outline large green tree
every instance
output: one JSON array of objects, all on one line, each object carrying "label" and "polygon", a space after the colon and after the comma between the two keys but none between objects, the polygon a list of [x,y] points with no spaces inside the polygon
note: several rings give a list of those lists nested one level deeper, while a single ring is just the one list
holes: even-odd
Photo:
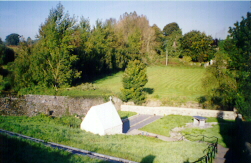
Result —
[{"label": "large green tree", "polygon": [[227,53],[220,49],[220,51],[216,52],[213,64],[207,68],[204,78],[202,83],[204,88],[207,92],[208,97],[207,98],[208,102],[206,103],[206,107],[212,107],[215,109],[230,110],[232,111],[235,105],[237,86],[236,80],[235,80],[234,76],[228,68],[229,68],[229,62],[231,61]]},{"label": "large green tree", "polygon": [[251,84],[251,32],[250,34],[251,28],[251,13],[248,12],[246,18],[243,17],[241,22],[235,22],[234,27],[230,27],[229,31],[230,35],[226,41],[225,44],[225,51],[228,52],[230,59],[231,59],[230,66],[231,71],[236,75],[236,79],[238,86],[238,92],[237,97],[236,104],[240,113],[242,113],[244,117],[248,118],[246,119],[251,119]]},{"label": "large green tree", "polygon": [[34,71],[34,77],[40,84],[41,82],[47,86],[53,86],[56,88],[65,85],[70,85],[74,78],[79,77],[80,73],[76,71],[76,70],[72,68],[73,63],[77,61],[78,59],[76,55],[73,55],[73,51],[75,47],[74,40],[74,33],[76,30],[76,20],[74,17],[70,17],[69,14],[64,12],[64,7],[59,3],[56,8],[51,10],[49,15],[44,24],[40,26],[38,38],[39,40],[36,46],[34,53],[37,53],[33,57],[34,62],[33,64],[32,71]]},{"label": "large green tree", "polygon": [[163,33],[165,36],[169,36],[170,35],[175,31],[176,31],[180,30],[179,25],[175,22],[171,23],[170,23],[166,25],[163,29]]},{"label": "large green tree", "polygon": [[5,40],[7,45],[18,45],[19,43],[19,39],[20,35],[15,33],[13,33],[11,34],[5,37],[7,38]]},{"label": "large green tree", "polygon": [[204,32],[202,33],[199,31],[194,30],[185,34],[180,40],[182,52],[182,55],[191,57],[193,61],[204,62],[204,61],[208,61],[213,58],[215,52],[215,46],[214,48],[211,44],[213,43],[213,39],[211,36],[207,36]]},{"label": "large green tree", "polygon": [[172,33],[165,37],[164,44],[163,43],[163,48],[168,54],[168,56],[175,57],[179,57],[181,53],[181,49],[180,47],[181,45],[179,41],[182,37],[182,33],[181,29],[179,29],[172,32]]},{"label": "large green tree", "polygon": [[31,47],[28,46],[27,42],[20,42],[19,48],[17,50],[17,57],[10,67],[11,67],[12,74],[11,74],[13,78],[13,85],[14,90],[18,91],[21,89],[26,89],[24,88],[32,89],[32,88],[34,85],[33,79],[33,75],[31,71],[30,67],[32,63],[31,57],[32,57],[31,51]]},{"label": "large green tree", "polygon": [[148,81],[146,73],[146,65],[139,60],[133,60],[135,61],[130,61],[123,75],[123,79],[122,80],[123,84],[122,95],[122,99],[125,101],[130,101],[130,100],[136,103],[137,104],[142,104],[144,101],[146,97],[145,93],[143,90],[143,89],[145,85]]}]

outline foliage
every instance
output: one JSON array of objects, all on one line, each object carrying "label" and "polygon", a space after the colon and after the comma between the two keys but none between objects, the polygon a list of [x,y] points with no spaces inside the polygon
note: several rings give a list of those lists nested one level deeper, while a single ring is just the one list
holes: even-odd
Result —
[{"label": "foliage", "polygon": [[250,32],[251,28],[251,13],[248,12],[246,18],[243,17],[241,22],[236,22],[233,27],[229,28],[230,37],[226,40],[225,45],[225,50],[228,53],[231,60],[230,64],[230,68],[236,76],[237,85],[238,85],[236,105],[237,106],[240,113],[247,119],[251,119],[251,114],[250,110],[251,106],[251,95],[249,90],[251,90],[251,60],[250,56],[251,46],[250,40],[251,36]]},{"label": "foliage", "polygon": [[181,29],[176,29],[178,30],[174,30],[172,33],[165,37],[164,43],[163,47],[164,46],[165,51],[168,51],[168,56],[174,57],[178,58],[181,54],[181,50],[180,47],[181,45],[179,41],[182,37],[182,33]]},{"label": "foliage", "polygon": [[187,125],[185,124],[193,121],[193,118],[190,116],[171,115],[169,115],[167,116],[164,116],[164,117],[140,129],[141,130],[157,134],[162,135],[169,137],[170,135],[170,131],[176,127],[181,127]]},{"label": "foliage", "polygon": [[2,43],[0,43],[0,66],[5,65],[10,62],[13,62],[15,58],[15,55],[13,50],[7,47]]},{"label": "foliage", "polygon": [[235,104],[235,98],[237,87],[236,81],[231,73],[228,68],[228,63],[230,62],[229,58],[226,53],[222,52],[223,51],[218,51],[215,55],[214,61],[213,65],[212,65],[208,67],[203,80],[203,88],[207,91],[209,92],[207,93],[209,100],[208,98],[209,104],[207,105],[214,105],[212,106],[217,108],[215,109],[228,110],[233,110],[233,108]]},{"label": "foliage", "polygon": [[185,34],[180,40],[182,52],[183,57],[184,56],[189,56],[191,57],[193,61],[203,62],[208,61],[213,58],[215,51],[213,46],[210,45],[213,43],[213,38],[210,36],[208,36],[204,33],[200,33],[202,32],[194,30]]},{"label": "foliage", "polygon": [[18,45],[19,43],[19,39],[20,35],[15,33],[13,33],[11,34],[5,37],[7,38],[5,40],[7,45]]},{"label": "foliage", "polygon": [[[207,146],[204,144],[193,142],[167,142],[157,139],[138,135],[134,136],[124,135],[123,134],[117,135],[111,135],[101,136],[80,130],[80,129],[71,128],[55,123],[55,119],[47,117],[42,118],[40,117],[28,117],[0,116],[0,128],[3,129],[23,134],[48,141],[57,143],[95,152],[113,156],[127,159],[139,162],[145,158],[150,155],[156,156],[154,162],[173,162],[183,162],[186,160],[194,161],[203,156],[203,151]],[[166,155],[171,156],[166,158]]]},{"label": "foliage", "polygon": [[163,32],[165,36],[169,36],[170,35],[174,32],[180,30],[179,25],[175,22],[171,23],[170,23],[166,25],[163,29]]},{"label": "foliage", "polygon": [[163,52],[163,43],[164,37],[163,33],[159,27],[155,24],[152,26],[152,30],[153,28],[155,32],[155,41],[154,39],[155,43],[155,50],[157,54],[161,55]]},{"label": "foliage", "polygon": [[119,38],[118,42],[120,46],[119,51],[122,54],[123,60],[120,61],[126,60],[126,66],[128,62],[135,59],[139,59],[145,62],[146,64],[147,60],[147,57],[150,57],[155,55],[155,44],[156,46],[155,38],[156,38],[154,29],[150,27],[148,19],[143,15],[139,16],[135,11],[132,13],[124,13],[120,18],[120,19],[116,25],[117,34]]},{"label": "foliage", "polygon": [[9,62],[13,62],[15,58],[15,54],[13,50],[12,49],[5,46],[1,40],[0,41],[0,92],[1,90],[5,90],[9,89],[10,85],[10,81],[9,83],[7,76],[11,73],[6,69],[5,70],[4,65],[6,68],[6,66]]},{"label": "foliage", "polygon": [[128,101],[131,100],[137,104],[140,104],[144,102],[145,98],[145,94],[143,91],[143,89],[148,80],[147,81],[146,69],[146,65],[140,61],[139,60],[135,60],[129,62],[128,66],[125,71],[122,78],[123,85],[122,94],[122,98],[124,101]]},{"label": "foliage", "polygon": [[16,137],[11,137],[6,135],[0,134],[0,154],[1,162],[43,162],[52,163],[56,161],[57,162],[66,163],[73,162],[71,163],[80,162],[106,162],[100,160],[88,157],[89,156],[74,155],[67,151],[61,150],[56,148],[48,147],[44,145],[41,143],[37,143],[30,140],[27,140]]},{"label": "foliage", "polygon": [[64,7],[59,3],[56,8],[51,10],[49,15],[44,24],[42,24],[39,30],[39,35],[37,36],[39,40],[35,47],[36,55],[33,55],[33,61],[34,59],[32,70],[35,71],[33,74],[34,79],[38,82],[46,85],[47,86],[54,86],[55,88],[66,85],[70,85],[73,79],[79,77],[80,73],[72,68],[72,64],[78,59],[76,55],[73,55],[72,51],[75,47],[73,43],[74,39],[73,35],[76,28],[75,26],[76,22],[75,17],[70,17],[68,13],[64,13]]},{"label": "foliage", "polygon": [[18,91],[19,90],[22,88],[31,88],[33,85],[33,75],[30,68],[31,64],[32,64],[31,59],[31,47],[28,46],[26,42],[21,42],[19,47],[17,51],[18,54],[14,62],[10,64],[10,69],[12,73],[11,76],[13,78],[12,80],[14,81],[13,84],[14,89]]}]

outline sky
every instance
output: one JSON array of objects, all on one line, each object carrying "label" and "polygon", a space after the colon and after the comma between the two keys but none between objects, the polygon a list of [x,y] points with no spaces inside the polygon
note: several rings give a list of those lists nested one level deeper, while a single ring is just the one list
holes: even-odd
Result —
[{"label": "sky", "polygon": [[[156,24],[161,30],[166,25],[173,22],[176,22],[182,30],[183,34],[190,32],[192,30],[198,30],[212,36],[212,38],[225,39],[228,34],[228,30],[230,26],[233,27],[236,22],[242,20],[242,17],[246,17],[247,12],[251,12],[251,1],[61,1],[60,3],[64,6],[66,12],[68,11],[71,17],[74,15],[79,20],[81,16],[89,19],[92,26],[95,25],[95,21],[98,19],[104,21],[110,18],[114,18],[117,20],[126,12],[128,13],[136,11],[138,15],[145,15],[148,19],[151,25]],[[25,36],[24,38],[30,37],[34,40],[38,32],[39,28],[42,23],[44,23],[51,9],[56,7],[59,1],[0,1],[0,38],[4,41],[7,35],[14,33]]]}]

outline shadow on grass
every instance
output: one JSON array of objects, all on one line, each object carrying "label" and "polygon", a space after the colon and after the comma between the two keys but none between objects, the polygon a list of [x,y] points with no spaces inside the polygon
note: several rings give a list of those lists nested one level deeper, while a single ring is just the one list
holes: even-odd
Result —
[{"label": "shadow on grass", "polygon": [[98,72],[87,74],[82,74],[84,75],[80,78],[75,80],[73,84],[75,86],[81,85],[83,83],[94,83],[98,80],[99,80],[112,77],[116,74],[124,70],[120,69],[117,69],[115,70],[114,70],[106,72],[99,72],[98,74]]},{"label": "shadow on grass", "polygon": [[153,94],[154,92],[154,88],[143,88],[143,91],[149,94]]},{"label": "shadow on grass", "polygon": [[51,163],[58,162],[62,163],[75,162],[88,162],[92,161],[99,162],[105,162],[103,161],[95,160],[91,159],[88,157],[83,158],[79,156],[62,150],[56,149],[50,148],[52,147],[47,147],[40,143],[37,143],[21,139],[0,134],[0,162],[10,163],[27,162],[42,162]]},{"label": "shadow on grass", "polygon": [[140,163],[153,163],[156,156],[152,155],[149,155],[147,156],[142,159]]}]

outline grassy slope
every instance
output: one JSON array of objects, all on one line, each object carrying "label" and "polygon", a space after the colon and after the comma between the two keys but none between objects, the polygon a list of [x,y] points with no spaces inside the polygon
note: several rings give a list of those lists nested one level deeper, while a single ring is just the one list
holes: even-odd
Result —
[{"label": "grassy slope", "polygon": [[[148,78],[148,82],[145,87],[149,89],[149,90],[153,90],[152,94],[148,94],[148,98],[155,98],[159,99],[163,101],[171,101],[180,103],[184,103],[190,101],[196,101],[197,97],[204,95],[203,90],[201,86],[201,80],[205,72],[205,68],[182,67],[175,67],[167,66],[169,67],[161,66],[155,66],[151,67],[148,67],[147,72]],[[106,89],[110,91],[118,94],[122,86],[122,77],[123,73],[120,72],[114,75],[104,78],[95,82],[96,86],[101,89]]]},{"label": "grassy slope", "polygon": [[203,150],[207,146],[204,144],[192,142],[166,142],[153,138],[141,136],[116,135],[104,136],[95,135],[81,130],[67,127],[54,122],[54,119],[50,118],[40,117],[22,117],[0,116],[0,128],[34,137],[49,141],[67,145],[96,152],[132,160],[139,162],[148,159],[152,159],[156,162],[174,162],[181,163],[187,160],[194,161],[203,156]]},{"label": "grassy slope", "polygon": [[32,141],[19,138],[15,137],[11,137],[3,134],[0,134],[0,162],[13,162],[11,163],[20,162],[36,162],[53,163],[55,162],[66,163],[97,162],[106,162],[100,160],[91,158],[87,156],[74,155],[69,152],[62,150],[56,149],[49,147],[46,146],[40,143],[36,143]]}]

